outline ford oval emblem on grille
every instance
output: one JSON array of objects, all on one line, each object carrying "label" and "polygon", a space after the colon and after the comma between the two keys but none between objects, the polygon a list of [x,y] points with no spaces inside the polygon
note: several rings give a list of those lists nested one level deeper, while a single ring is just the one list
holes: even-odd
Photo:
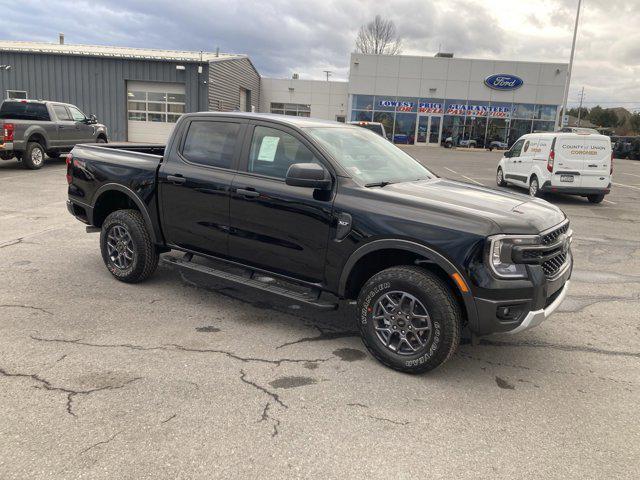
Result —
[{"label": "ford oval emblem on grille", "polygon": [[522,86],[524,82],[520,77],[514,75],[506,74],[495,74],[489,76],[485,78],[484,83],[490,88],[497,90],[514,90]]}]

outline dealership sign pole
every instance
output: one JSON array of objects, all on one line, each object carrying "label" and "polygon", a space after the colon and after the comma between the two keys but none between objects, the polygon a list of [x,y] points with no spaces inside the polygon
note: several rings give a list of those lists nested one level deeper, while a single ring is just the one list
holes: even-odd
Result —
[{"label": "dealership sign pole", "polygon": [[563,116],[567,114],[566,110],[568,97],[568,93],[570,84],[572,69],[574,57],[576,40],[578,27],[579,17],[581,5],[581,0],[578,0],[578,4],[575,22],[572,44],[571,52],[570,57],[570,61],[568,67],[565,86],[563,99],[562,112]]}]

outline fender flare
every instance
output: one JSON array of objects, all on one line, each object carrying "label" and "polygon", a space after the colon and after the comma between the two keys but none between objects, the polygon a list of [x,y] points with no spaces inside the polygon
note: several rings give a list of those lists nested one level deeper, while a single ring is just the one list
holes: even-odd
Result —
[{"label": "fender flare", "polygon": [[142,215],[148,231],[154,243],[158,243],[156,232],[148,210],[146,206],[138,196],[132,190],[125,186],[114,183],[109,183],[102,185],[95,193],[91,205],[91,216],[90,223],[93,224],[93,214],[97,201],[103,193],[110,191],[118,191],[126,195],[135,203]]},{"label": "fender flare", "polygon": [[24,145],[25,149],[30,140],[32,136],[37,135],[41,136],[44,140],[44,144],[43,146],[46,151],[49,146],[49,140],[46,132],[43,128],[38,125],[33,125],[28,127],[25,132],[23,137],[24,139]]},{"label": "fender flare", "polygon": [[346,290],[346,285],[349,277],[354,267],[359,260],[369,253],[379,250],[388,249],[396,249],[403,250],[421,255],[428,259],[440,267],[450,276],[455,273],[459,274],[469,287],[469,291],[463,293],[459,288],[458,290],[463,300],[469,324],[475,324],[477,320],[477,314],[474,297],[470,289],[470,283],[465,274],[456,267],[453,263],[440,253],[422,244],[407,240],[397,239],[381,239],[372,241],[360,247],[353,252],[347,260],[343,268],[340,276],[338,289],[340,297],[344,297]]}]

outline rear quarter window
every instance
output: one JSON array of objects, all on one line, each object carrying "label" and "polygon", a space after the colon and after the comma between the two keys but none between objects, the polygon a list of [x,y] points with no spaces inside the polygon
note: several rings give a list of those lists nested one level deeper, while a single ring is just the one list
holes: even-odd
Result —
[{"label": "rear quarter window", "polygon": [[198,164],[222,168],[230,168],[232,163],[234,154],[238,140],[240,128],[240,124],[212,121],[192,121],[188,129],[182,152],[183,157],[189,161]]},{"label": "rear quarter window", "polygon": [[0,108],[0,119],[30,120],[35,121],[49,121],[50,119],[46,105],[41,103],[21,102],[3,102]]}]

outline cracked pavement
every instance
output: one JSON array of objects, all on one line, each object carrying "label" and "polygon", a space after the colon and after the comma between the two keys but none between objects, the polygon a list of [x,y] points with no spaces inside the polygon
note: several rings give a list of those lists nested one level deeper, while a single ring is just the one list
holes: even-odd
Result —
[{"label": "cracked pavement", "polygon": [[[640,189],[616,187],[604,204],[594,206],[579,198],[552,197],[570,216],[574,233],[575,268],[571,292],[559,311],[540,327],[516,336],[487,336],[476,347],[466,343],[446,366],[424,376],[407,376],[385,368],[370,357],[358,337],[350,304],[335,312],[323,312],[162,265],[150,281],[136,286],[114,281],[102,264],[96,234],[85,234],[83,226],[65,211],[64,161],[51,161],[40,171],[25,171],[11,161],[0,163],[0,333],[0,479],[54,479],[369,478],[639,478],[640,469]],[[408,148],[440,175],[463,179],[445,167],[492,186],[497,153]],[[640,162],[616,160],[615,182],[639,187]],[[406,462],[389,461],[389,453],[406,453]]]}]

